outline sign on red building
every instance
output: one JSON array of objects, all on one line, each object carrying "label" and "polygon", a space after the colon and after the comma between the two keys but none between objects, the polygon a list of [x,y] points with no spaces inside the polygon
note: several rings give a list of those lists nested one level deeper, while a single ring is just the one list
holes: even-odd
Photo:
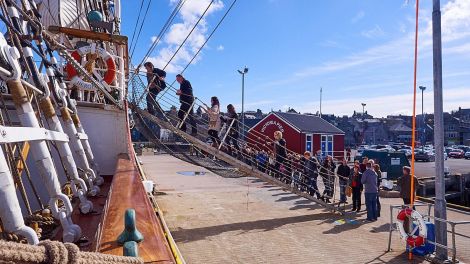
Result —
[{"label": "sign on red building", "polygon": [[272,145],[265,144],[264,142],[270,142],[265,138],[267,137],[274,141],[274,131],[282,131],[288,149],[299,154],[303,154],[306,150],[314,154],[320,149],[323,155],[331,155],[337,158],[344,157],[344,132],[320,117],[309,115],[290,113],[272,112],[249,130],[247,136],[247,140],[248,144],[256,148],[268,151],[272,151]]}]

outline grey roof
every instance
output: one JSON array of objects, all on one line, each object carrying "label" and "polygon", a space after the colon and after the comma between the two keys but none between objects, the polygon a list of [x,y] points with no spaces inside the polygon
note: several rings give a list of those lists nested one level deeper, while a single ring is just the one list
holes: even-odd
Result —
[{"label": "grey roof", "polygon": [[391,131],[398,132],[412,132],[412,129],[409,127],[403,124],[397,124],[392,126],[391,126],[389,130]]},{"label": "grey roof", "polygon": [[325,120],[317,116],[311,115],[305,115],[293,113],[274,112],[274,114],[287,122],[291,125],[296,128],[302,132],[317,133],[342,134],[344,134],[344,132],[335,126],[331,124]]}]

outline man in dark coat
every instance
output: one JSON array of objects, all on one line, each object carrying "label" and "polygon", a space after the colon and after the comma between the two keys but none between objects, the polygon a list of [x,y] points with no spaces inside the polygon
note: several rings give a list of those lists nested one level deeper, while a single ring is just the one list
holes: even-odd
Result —
[{"label": "man in dark coat", "polygon": [[312,196],[316,195],[318,199],[322,199],[321,195],[318,189],[317,183],[318,173],[319,164],[316,158],[315,157],[311,157],[311,153],[307,151],[307,152],[304,153],[304,172],[306,176],[307,174],[308,180],[308,191],[311,196]]},{"label": "man in dark coat", "polygon": [[152,114],[162,117],[163,115],[160,106],[156,100],[158,94],[166,88],[165,78],[166,76],[166,72],[158,68],[155,68],[151,62],[146,62],[144,65],[147,71],[147,78],[149,91],[146,98],[147,104],[147,111]]},{"label": "man in dark coat", "polygon": [[180,84],[180,88],[177,92],[178,97],[179,95],[179,100],[181,104],[178,113],[179,122],[183,122],[180,127],[181,131],[186,131],[186,124],[184,118],[187,113],[187,118],[191,127],[192,132],[190,133],[194,136],[197,136],[197,130],[196,123],[194,119],[193,103],[194,101],[193,90],[190,82],[184,78],[180,73],[176,77],[177,82]]},{"label": "man in dark coat", "polygon": [[[412,194],[414,198],[419,184],[418,180],[416,176],[411,176],[411,168],[407,166],[403,166],[403,176],[397,179],[397,185],[400,189],[400,197],[402,198],[405,205],[410,205],[412,200],[411,197]],[[413,190],[411,190],[411,177],[413,177]]]},{"label": "man in dark coat", "polygon": [[351,170],[347,163],[347,159],[343,159],[342,163],[341,164],[338,168],[337,170],[337,174],[339,179],[340,191],[340,203],[347,203],[346,192],[346,188],[348,184],[348,181]]}]

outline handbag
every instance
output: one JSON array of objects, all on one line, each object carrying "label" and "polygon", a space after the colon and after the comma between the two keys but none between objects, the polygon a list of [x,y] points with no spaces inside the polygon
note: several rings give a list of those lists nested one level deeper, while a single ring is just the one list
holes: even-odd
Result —
[{"label": "handbag", "polygon": [[351,186],[347,186],[345,190],[345,193],[347,197],[351,197],[352,195],[352,187]]}]

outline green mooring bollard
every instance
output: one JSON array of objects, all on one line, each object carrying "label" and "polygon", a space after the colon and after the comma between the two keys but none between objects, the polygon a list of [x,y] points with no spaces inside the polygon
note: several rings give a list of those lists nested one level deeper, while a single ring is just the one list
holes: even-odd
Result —
[{"label": "green mooring bollard", "polygon": [[127,241],[129,242],[125,242],[123,246],[123,254],[124,256],[135,257],[139,257],[138,254],[138,244],[134,241]]},{"label": "green mooring bollard", "polygon": [[127,209],[124,216],[125,226],[125,228],[123,232],[119,235],[117,240],[118,244],[123,244],[129,241],[133,241],[138,243],[142,241],[144,238],[142,234],[137,230],[136,225],[135,214],[135,210],[133,209]]}]

